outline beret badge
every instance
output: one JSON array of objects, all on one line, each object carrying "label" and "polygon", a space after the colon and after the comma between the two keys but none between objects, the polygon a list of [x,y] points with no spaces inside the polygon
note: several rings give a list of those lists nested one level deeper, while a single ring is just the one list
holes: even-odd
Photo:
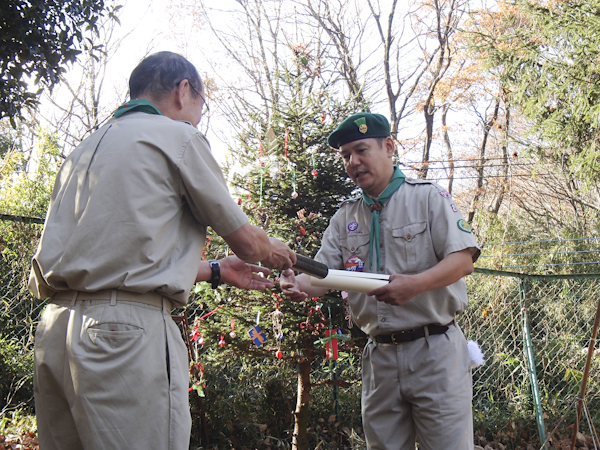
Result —
[{"label": "beret badge", "polygon": [[363,117],[362,117],[354,121],[354,122],[358,127],[360,133],[365,134],[368,130],[368,128],[366,124],[366,119]]}]

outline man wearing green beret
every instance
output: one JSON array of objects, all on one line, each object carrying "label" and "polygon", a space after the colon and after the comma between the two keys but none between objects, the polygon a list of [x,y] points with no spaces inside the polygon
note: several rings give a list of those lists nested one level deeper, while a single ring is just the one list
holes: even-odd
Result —
[{"label": "man wearing green beret", "polygon": [[[390,274],[390,283],[367,293],[349,292],[348,303],[353,320],[369,337],[363,353],[362,366],[362,415],[367,447],[371,450],[414,450],[416,440],[421,450],[473,450],[471,366],[465,339],[454,318],[468,306],[464,276],[471,273],[480,251],[468,225],[447,191],[431,181],[407,178],[393,163],[395,146],[387,119],[380,114],[358,113],[344,120],[328,138],[328,143],[340,151],[348,175],[362,191],[362,196],[345,201],[332,218],[323,238],[322,246],[315,258],[334,269]],[[308,274],[296,276],[290,269],[282,275],[282,287],[289,298],[297,301],[324,294],[327,289],[311,286]]]}]

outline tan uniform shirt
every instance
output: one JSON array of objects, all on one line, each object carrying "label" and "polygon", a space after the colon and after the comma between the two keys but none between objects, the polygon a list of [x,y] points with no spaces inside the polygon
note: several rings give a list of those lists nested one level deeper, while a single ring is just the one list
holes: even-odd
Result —
[{"label": "tan uniform shirt", "polygon": [[29,288],[39,298],[51,297],[56,290],[92,291],[115,288],[139,293],[158,292],[182,304],[186,303],[198,269],[208,225],[220,235],[228,235],[246,223],[248,219],[229,194],[221,171],[212,155],[207,139],[193,126],[159,115],[133,112],[111,120],[79,145],[66,160],[58,174],[39,247],[34,257]]},{"label": "tan uniform shirt", "polygon": [[[423,180],[407,179],[391,197],[380,213],[380,245],[381,267],[373,272],[392,274],[416,274],[431,268],[448,255],[469,248],[474,262],[480,254],[479,248],[460,212],[447,191],[434,183]],[[445,324],[453,320],[456,314],[467,308],[466,282],[462,279],[446,287],[427,291],[418,295],[402,306],[389,305],[361,293],[349,292],[349,302],[354,322],[366,333],[373,336],[409,329],[429,324]],[[323,238],[322,246],[315,258],[333,269],[362,270],[369,273],[369,238],[372,213],[362,198],[346,201],[332,218]]]}]

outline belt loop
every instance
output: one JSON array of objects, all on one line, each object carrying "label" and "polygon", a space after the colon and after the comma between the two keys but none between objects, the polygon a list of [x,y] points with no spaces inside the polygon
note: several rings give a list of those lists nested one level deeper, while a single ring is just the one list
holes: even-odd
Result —
[{"label": "belt loop", "polygon": [[429,329],[427,325],[426,325],[422,328],[424,328],[424,337],[427,338],[429,337]]},{"label": "belt loop", "polygon": [[117,291],[116,289],[112,289],[111,291],[110,306],[114,306],[116,305],[117,295]]},{"label": "belt loop", "polygon": [[163,296],[162,299],[162,310],[164,314],[169,314],[171,313],[170,308],[170,300],[169,300]]},{"label": "belt loop", "polygon": [[77,299],[79,292],[80,291],[73,291],[73,293],[71,301],[71,306],[74,306],[77,300]]}]

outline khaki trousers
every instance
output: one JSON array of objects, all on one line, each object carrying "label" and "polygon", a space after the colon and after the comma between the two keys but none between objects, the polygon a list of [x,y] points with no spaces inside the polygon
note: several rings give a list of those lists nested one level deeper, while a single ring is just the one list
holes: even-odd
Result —
[{"label": "khaki trousers", "polygon": [[402,344],[379,344],[369,340],[363,352],[362,371],[362,413],[364,431],[368,450],[415,450],[415,439],[419,444],[419,450],[473,450],[472,397],[472,380],[467,343],[460,329],[453,324],[446,333],[422,338]]},{"label": "khaki trousers", "polygon": [[129,450],[133,449],[156,450],[188,450],[191,424],[188,402],[189,370],[186,348],[177,325],[171,319],[169,301],[151,293],[154,305],[141,303],[145,298],[134,301],[120,300],[116,295],[113,299],[65,300],[53,300],[46,308],[36,331],[34,389],[40,446],[40,450]]}]

